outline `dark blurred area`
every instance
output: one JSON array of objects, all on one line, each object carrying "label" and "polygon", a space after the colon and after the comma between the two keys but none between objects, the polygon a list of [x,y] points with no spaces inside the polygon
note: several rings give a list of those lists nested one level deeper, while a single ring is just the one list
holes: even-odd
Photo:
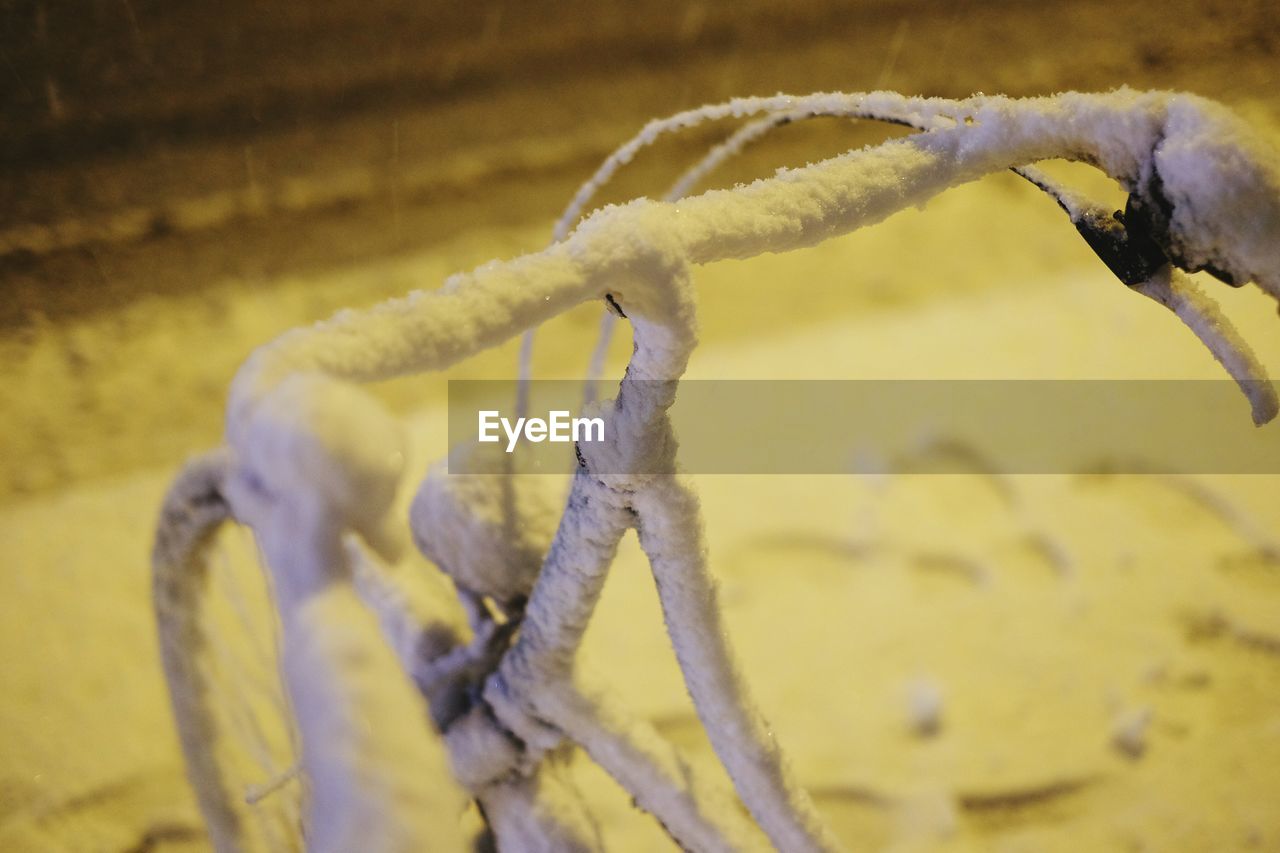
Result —
[{"label": "dark blurred area", "polygon": [[[1192,90],[1249,110],[1276,115],[1280,41],[1273,2],[1085,0],[1057,4],[923,0],[694,2],[599,0],[449,3],[406,0],[221,0],[0,0],[0,345],[6,376],[0,383],[1,499],[147,463],[169,463],[217,438],[221,398],[233,370],[251,348],[284,328],[404,290],[396,280],[354,291],[315,285],[304,300],[257,308],[242,297],[277,292],[282,282],[441,247],[477,230],[548,224],[598,161],[650,117],[737,95],[886,88],[921,94],[962,96],[977,91],[1025,94],[1122,86]],[[882,138],[886,131],[818,123],[788,132],[723,176],[728,183]],[[623,173],[607,201],[656,191],[684,159],[724,131],[713,127],[664,146]],[[180,361],[139,343],[160,329],[200,345]],[[518,245],[442,253],[459,268],[538,245],[525,237]],[[168,396],[163,412],[142,399],[162,387]]]},{"label": "dark blurred area", "polygon": [[[3,38],[7,71],[2,86],[8,132],[2,147],[9,162],[57,162],[160,143],[235,137],[248,132],[295,127],[374,108],[420,106],[521,80],[559,80],[596,69],[675,60],[690,46],[732,46],[768,11],[759,3],[719,9],[673,3],[572,2],[550,3],[429,3],[392,0],[365,2],[156,2],[152,0],[91,0],[85,3],[6,2]],[[768,14],[771,31],[798,35],[813,28],[813,14]]]},{"label": "dark blurred area", "polygon": [[[308,131],[319,136],[326,124],[373,112],[428,109],[512,87],[537,87],[548,101],[570,102],[586,80],[712,62],[724,63],[722,74],[690,77],[688,85],[665,90],[664,112],[715,96],[826,88],[853,90],[890,86],[927,94],[962,95],[977,90],[1022,94],[1127,83],[1134,86],[1196,88],[1215,96],[1276,84],[1269,70],[1253,70],[1278,50],[1273,3],[1152,3],[1076,2],[1053,4],[866,0],[859,2],[736,3],[599,0],[593,2],[453,3],[389,0],[292,2],[117,0],[4,0],[0,22],[0,106],[6,129],[0,142],[6,188],[42,196],[39,205],[19,191],[3,211],[4,221],[36,220],[93,200],[92,185],[69,197],[39,193],[28,171],[193,144],[229,143],[275,132]],[[501,122],[518,132],[521,121],[537,118],[515,115]],[[612,112],[639,105],[614,95]]]}]

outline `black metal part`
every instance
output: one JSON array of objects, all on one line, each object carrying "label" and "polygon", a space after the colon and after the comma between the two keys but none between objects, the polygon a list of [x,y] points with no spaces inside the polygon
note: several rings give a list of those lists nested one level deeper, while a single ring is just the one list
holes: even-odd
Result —
[{"label": "black metal part", "polygon": [[626,319],[627,316],[615,298],[612,293],[606,293],[604,297],[610,311],[620,318]]},{"label": "black metal part", "polygon": [[1169,259],[1160,245],[1152,239],[1139,218],[1132,219],[1123,212],[1106,213],[1100,209],[1091,209],[1073,218],[1073,224],[1092,250],[1126,286],[1134,286],[1148,280],[1163,267],[1169,263]]},{"label": "black metal part", "polygon": [[1160,247],[1164,254],[1173,265],[1189,273],[1204,271],[1225,284],[1237,288],[1244,285],[1245,281],[1239,281],[1230,273],[1210,263],[1194,264],[1187,260],[1181,248],[1173,239],[1170,229],[1174,208],[1164,191],[1164,183],[1157,167],[1153,164],[1151,176],[1139,193],[1131,194],[1126,205],[1125,220],[1130,233],[1140,232]]}]

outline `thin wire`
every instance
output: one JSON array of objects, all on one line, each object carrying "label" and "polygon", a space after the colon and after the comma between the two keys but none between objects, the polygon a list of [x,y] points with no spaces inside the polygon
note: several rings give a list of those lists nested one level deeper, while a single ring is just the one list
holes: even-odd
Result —
[{"label": "thin wire", "polygon": [[[903,106],[914,104],[934,107],[931,117],[908,107],[898,114],[865,108],[857,96],[834,100],[825,96],[791,97],[779,96],[772,98],[745,98],[699,108],[648,123],[639,133],[609,156],[572,199],[553,229],[553,243],[563,240],[596,194],[610,181],[614,174],[643,148],[654,143],[659,136],[727,116],[767,112],[766,116],[742,126],[679,177],[661,200],[668,202],[678,201],[724,162],[776,128],[804,119],[827,117],[871,120],[908,127],[923,132],[946,126],[943,121],[958,124],[962,103],[954,101],[937,101],[927,104],[919,99],[902,98]],[[582,398],[584,406],[596,400],[596,389],[602,376],[616,323],[616,315],[607,309],[602,314],[597,340],[590,356]],[[1081,209],[1080,200],[1072,193],[1054,184],[1042,171],[1030,167],[1016,167],[1011,170],[1051,196],[1075,223]],[[522,335],[516,399],[517,417],[527,414],[536,326]],[[815,106],[798,109],[794,105],[811,101]],[[943,106],[955,108],[950,115],[941,111]]]},{"label": "thin wire", "polygon": [[[923,120],[917,116],[914,121],[872,113],[865,110],[801,110],[776,112],[742,126],[681,175],[661,198],[666,202],[674,202],[684,197],[719,166],[773,130],[798,120],[821,117],[840,117],[863,118],[910,127],[919,130],[927,130]],[[597,340],[589,360],[582,398],[584,407],[595,401],[597,388],[602,377],[617,318],[612,310],[604,310],[602,314]]]},{"label": "thin wire", "polygon": [[[666,118],[651,121],[629,141],[614,151],[579,189],[553,228],[552,244],[564,239],[590,202],[620,168],[631,160],[639,150],[652,144],[662,135],[723,118],[761,113],[805,112],[796,105],[813,104],[809,111],[812,115],[837,115],[858,116],[914,126],[924,125],[922,117],[915,123],[880,114],[873,114],[856,106],[866,96],[837,93],[824,93],[806,96],[779,95],[771,97],[739,98],[682,112]],[[529,386],[532,380],[532,362],[537,326],[523,333],[517,370],[516,417],[526,416],[529,399]],[[591,362],[603,365],[614,323],[603,320],[601,330],[604,339],[598,340]],[[916,104],[936,109],[945,104],[960,109],[961,101],[896,97],[905,105]],[[849,104],[838,111],[832,104]],[[583,398],[594,398],[594,391],[588,391]],[[876,93],[884,98],[892,93]],[[589,384],[597,384],[598,374]]]}]

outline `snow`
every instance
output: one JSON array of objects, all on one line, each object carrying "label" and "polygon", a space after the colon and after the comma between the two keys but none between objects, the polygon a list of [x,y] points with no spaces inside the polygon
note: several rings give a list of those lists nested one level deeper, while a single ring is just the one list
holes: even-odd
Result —
[{"label": "snow", "polygon": [[[1009,477],[1022,509],[1011,517],[981,477],[913,477],[891,472],[879,488],[831,477],[697,477],[708,524],[708,545],[744,670],[802,782],[843,839],[875,845],[910,836],[919,802],[948,803],[958,822],[950,838],[928,843],[937,850],[1019,843],[1050,851],[1114,845],[1117,832],[1164,849],[1192,843],[1233,847],[1251,831],[1269,845],[1279,762],[1273,709],[1280,703],[1270,657],[1229,639],[1186,640],[1179,614],[1213,605],[1257,632],[1280,622],[1268,564],[1247,562],[1254,546],[1198,501],[1151,478],[1119,477],[1106,483],[1042,477]],[[159,470],[13,506],[0,517],[0,535],[14,556],[0,599],[4,648],[46,648],[45,654],[4,657],[4,683],[23,696],[45,690],[43,703],[6,706],[5,726],[32,737],[6,740],[0,762],[30,787],[7,789],[17,811],[0,834],[9,850],[117,842],[124,847],[154,822],[192,826],[195,820],[172,735],[147,611],[149,582],[142,555],[169,470]],[[1214,377],[1216,368],[1194,341],[1170,328],[1164,314],[1119,286],[1085,253],[1060,279],[1027,280],[978,298],[933,300],[871,316],[703,348],[692,361],[690,376],[1093,377]],[[654,590],[633,539],[627,538],[588,634],[585,664],[635,716],[652,721],[705,762],[706,746],[686,734],[691,711],[669,651]],[[1083,799],[1061,798],[1056,819],[992,825],[957,798],[1022,790],[1095,774],[1105,781]],[[624,850],[670,849],[664,835],[601,772],[574,763],[610,846]],[[712,302],[755,275],[772,284],[784,269],[848,270],[856,244],[837,241],[803,255],[766,261],[752,273],[736,262],[708,267],[697,283]],[[1111,686],[1141,694],[1159,716],[1141,761],[1112,763]],[[997,574],[981,593],[913,570],[912,549],[953,549],[959,542],[988,556]],[[923,670],[947,686],[947,729],[921,742],[903,731],[903,679]],[[1202,488],[1232,502],[1262,530],[1280,530],[1274,477],[1203,478]],[[1054,531],[1075,556],[1078,573],[1065,579],[1017,546],[1025,525]],[[444,411],[431,407],[411,423],[411,471],[444,453]],[[1262,295],[1231,306],[1267,364],[1280,363]],[[34,806],[120,784],[133,793],[80,812],[36,811]],[[836,550],[861,508],[875,509],[869,550]],[[1004,203],[1002,188],[984,188],[961,203]],[[83,643],[62,633],[70,623],[111,643]],[[1147,676],[1153,661],[1163,661],[1168,676],[1154,685]],[[62,537],[67,518],[77,519],[77,543]],[[890,227],[881,239],[915,239]],[[869,789],[883,805],[851,795]]]},{"label": "snow", "polygon": [[1280,300],[1280,238],[1280,154],[1273,143],[1225,108],[1201,100],[1183,97],[1171,101],[1163,135],[1153,163],[1163,183],[1163,192],[1173,207],[1171,229],[1181,252],[1195,266],[1212,264],[1232,274],[1238,283],[1253,280]]},{"label": "snow", "polygon": [[[640,371],[664,378],[683,371],[693,340],[693,331],[684,300],[686,295],[683,283],[670,290],[652,287],[655,280],[665,280],[674,273],[682,272],[680,259],[686,250],[697,256],[695,249],[702,246],[709,254],[703,260],[712,260],[711,251],[723,251],[725,247],[710,235],[712,226],[707,223],[723,214],[729,214],[726,229],[745,235],[741,239],[742,246],[763,244],[772,247],[789,247],[803,245],[812,235],[807,233],[811,223],[821,223],[823,211],[839,210],[843,201],[837,198],[823,196],[816,201],[817,215],[804,202],[813,202],[813,197],[801,198],[800,193],[792,200],[781,187],[803,187],[810,175],[797,171],[783,174],[775,184],[758,184],[742,196],[754,199],[771,198],[784,204],[796,202],[794,219],[781,218],[781,222],[766,222],[746,208],[735,210],[726,205],[710,201],[700,206],[694,202],[680,208],[679,214],[689,226],[675,238],[663,232],[661,222],[665,212],[673,209],[654,206],[635,205],[608,211],[579,230],[580,239],[570,244],[563,252],[551,251],[540,257],[519,261],[512,265],[496,265],[484,268],[472,274],[454,279],[451,285],[437,295],[421,296],[404,300],[376,315],[378,322],[371,327],[378,331],[371,335],[366,334],[360,318],[354,314],[341,317],[322,327],[319,333],[291,335],[267,350],[255,360],[253,367],[240,377],[229,423],[232,438],[244,449],[259,447],[273,449],[270,453],[260,450],[261,456],[253,461],[254,468],[267,476],[262,481],[269,498],[280,497],[289,498],[291,490],[307,491],[315,487],[328,497],[330,502],[346,513],[345,522],[358,528],[369,527],[368,521],[380,515],[388,499],[375,501],[374,508],[364,515],[365,510],[354,505],[352,498],[364,481],[358,481],[354,486],[341,479],[325,468],[324,461],[304,444],[297,448],[288,438],[268,442],[264,437],[271,438],[275,423],[285,423],[278,435],[290,436],[289,419],[294,418],[298,423],[297,414],[300,407],[308,402],[306,398],[313,388],[322,388],[326,394],[340,387],[313,375],[305,378],[304,392],[288,401],[293,405],[282,405],[274,395],[282,388],[289,392],[287,372],[297,368],[321,368],[348,378],[363,379],[379,377],[407,369],[406,365],[421,367],[439,366],[466,355],[473,347],[493,344],[516,328],[562,308],[592,291],[600,284],[587,276],[589,286],[585,288],[582,283],[582,268],[624,273],[623,284],[618,290],[620,301],[628,308],[634,308],[637,328],[644,334],[644,342],[650,349],[641,351]],[[939,165],[948,153],[954,156],[964,148],[963,134],[957,132],[947,136],[939,135],[937,145],[930,144],[923,147],[934,151],[914,149],[908,144],[900,144],[890,148],[890,153],[880,159],[870,155],[845,158],[837,162],[831,169],[840,177],[835,183],[837,187],[844,185],[840,181],[847,181],[849,186],[860,185],[870,172],[887,167],[905,170],[909,173],[928,175],[933,174],[939,183],[954,177],[955,172],[948,174]],[[339,456],[340,461],[358,463],[357,471],[362,477],[367,469],[384,493],[395,474],[390,469],[399,464],[398,460],[384,472],[385,459],[379,456],[369,460],[360,455],[360,442],[367,429],[380,429],[385,421],[369,401],[356,397],[342,398],[344,403],[350,403],[335,412],[320,435],[327,451],[331,446],[351,455]],[[1086,545],[1075,543],[1084,553],[1079,563],[1086,568],[1070,588],[1047,593],[1043,586],[1035,587],[1034,594],[1046,599],[1051,612],[1058,606],[1063,620],[1058,625],[1067,635],[1071,635],[1071,620],[1078,617],[1088,619],[1090,609],[1097,606],[1098,594],[1089,595],[1086,590],[1090,583],[1099,589],[1108,590],[1113,583],[1123,592],[1128,587],[1124,579],[1094,576],[1105,562],[1095,553],[1087,553],[1088,547],[1098,548],[1098,540],[1092,540]],[[1110,772],[1103,764],[1094,763],[1097,755],[1086,750],[1079,755],[1079,761],[1067,760],[1054,767],[1054,773],[1033,778],[1035,770],[1044,768],[1039,765],[1029,768],[1025,762],[1018,765],[1016,771],[1002,777],[999,771],[982,778],[982,785],[998,785],[1002,780],[1016,789],[1029,787],[1054,789],[1076,780]],[[839,747],[844,751],[844,765],[829,754],[823,758],[823,752],[831,750],[831,744],[818,735],[806,738],[801,733],[795,740],[801,744],[796,762],[798,776],[803,780],[822,778],[822,774],[815,773],[812,761],[825,761],[825,774],[833,786],[849,783],[848,769],[865,766],[856,753],[848,751],[850,746],[865,745],[865,741],[858,742],[853,738]],[[781,654],[778,629],[775,624],[777,612],[753,622],[745,632],[731,629],[727,633],[747,637],[747,647],[754,647],[754,651],[745,653],[746,658],[773,662],[765,665],[765,671],[782,674],[782,682],[793,681],[798,675],[786,671],[787,667],[778,662],[787,658]],[[830,352],[843,354],[846,359],[854,356],[853,349],[866,346],[865,339],[874,338],[878,329],[870,328],[855,329],[865,340],[854,345],[849,324],[842,324],[823,335],[809,335],[803,347],[798,346],[792,349],[788,360],[779,363],[802,364],[813,359],[815,350],[820,351],[825,347]],[[1171,600],[1180,606],[1200,606],[1202,594],[1206,592],[1223,601],[1233,610],[1239,610],[1238,597],[1221,578],[1194,571],[1195,565],[1189,565],[1191,581],[1162,597],[1156,594],[1156,600],[1167,603]],[[959,626],[959,634],[970,642],[981,647],[996,661],[1002,660],[998,649],[981,642],[980,628],[971,618],[966,622],[963,605],[974,603],[974,595],[983,595],[982,590],[966,592],[948,601],[941,615],[954,619],[952,626]],[[876,779],[875,783],[889,792],[880,798],[889,802],[900,801],[907,804],[921,801],[922,795],[912,790],[937,791],[940,784],[937,779],[928,778],[905,783],[891,771]],[[856,696],[832,688],[836,685],[839,674],[837,670],[830,673],[833,677],[822,681],[819,692],[811,692],[809,700],[798,705],[805,710],[792,712],[801,718],[819,708],[841,709],[851,706]],[[686,614],[672,620],[674,633],[679,634],[680,629],[701,619],[705,622],[706,606],[710,598],[709,588],[703,587],[684,590],[688,594],[663,601],[669,613],[673,607],[688,607],[693,616]],[[966,776],[962,774],[945,779],[941,789],[947,792],[943,794],[944,812],[954,815],[957,803],[981,801],[985,793],[972,793],[975,775]],[[857,215],[872,218],[883,215],[889,208],[878,206],[902,202],[901,194],[896,194],[891,180],[878,187],[883,199],[868,201],[860,196],[851,202]],[[950,336],[942,335],[939,339],[949,341],[953,346],[960,330],[974,328],[975,318],[963,308],[948,306],[941,311],[945,321],[943,327],[950,330]],[[743,536],[745,542],[751,543],[754,531],[749,520],[754,511],[758,517],[760,507],[739,498],[727,502],[740,514],[731,528],[735,535]],[[702,547],[696,543],[687,543],[689,547],[679,548],[671,562],[669,578],[686,583],[689,579],[680,562],[701,559]],[[1267,636],[1265,630],[1266,620],[1259,618],[1259,612],[1254,612],[1242,617],[1233,617],[1232,622],[1235,637]],[[737,696],[733,683],[713,685],[714,689],[699,690],[695,685],[694,693],[705,716],[718,699]],[[995,611],[986,615],[1005,619],[1025,632],[1029,625],[1010,609],[1014,605],[1007,597],[996,594],[987,602]],[[593,228],[602,229],[607,233],[610,227],[623,231],[622,225],[634,227],[626,233],[641,235],[639,251],[635,246],[625,244],[621,245],[602,239],[592,242]],[[1053,316],[1055,329],[1062,320],[1061,312],[1042,304],[1030,306],[1026,303],[1018,303],[1010,315],[1022,323],[1027,316],[1044,317]],[[1134,649],[1137,654],[1148,655],[1153,647],[1159,654],[1174,655],[1178,653],[1176,640],[1158,631],[1142,634],[1151,643],[1149,648]],[[830,600],[830,607],[851,605],[852,596],[833,596],[831,590],[844,588],[850,582],[846,577],[837,583],[824,572],[819,572],[824,597]],[[1108,636],[1113,640],[1124,639],[1127,616],[1110,607],[1104,615],[1103,624],[1109,631]],[[889,557],[887,566],[898,568],[892,575],[896,583],[910,582],[912,552]],[[1150,555],[1169,555],[1169,548],[1151,548],[1142,552],[1142,563],[1139,567],[1147,580],[1141,591],[1148,595],[1155,595],[1158,589],[1151,588],[1149,574],[1154,567],[1147,561]],[[677,651],[681,658],[704,653],[705,638],[695,637],[682,639],[677,635]],[[710,667],[695,665],[686,668],[686,678],[690,672],[707,674],[711,678],[720,678],[734,670],[731,662],[721,661]],[[1055,525],[1069,528],[1084,518],[1096,522],[1087,509],[1077,508],[1076,513],[1065,512],[1055,516]],[[297,597],[304,605],[308,601],[324,602],[335,611],[335,623],[343,621],[336,618],[349,610],[338,598],[332,600],[327,592],[320,598],[315,598],[313,594]],[[659,536],[659,541],[651,542],[651,552],[661,552],[665,542],[678,540],[682,536],[697,531],[682,524],[672,529],[672,536]],[[642,503],[648,503],[647,509],[652,513],[661,513],[670,503],[659,498],[683,497],[678,493],[658,495],[642,495]],[[898,520],[909,528],[918,528],[921,519],[945,517],[947,513],[932,513],[904,512]],[[848,623],[848,615],[837,609],[822,619],[804,620],[811,625],[828,627]],[[890,601],[903,605],[912,598],[901,594],[901,589],[889,588],[878,590],[883,594],[878,600],[881,606]],[[836,484],[827,489],[810,483],[811,494],[819,499],[837,496],[848,484]],[[302,507],[303,513],[301,521],[313,525],[328,525],[336,520],[325,514],[308,515],[314,507]],[[570,635],[581,632],[585,627],[585,613],[580,611],[558,614],[562,617],[578,623],[568,625]],[[1127,154],[1122,144],[1113,149],[1109,146],[1105,150],[1105,159],[1114,164],[1124,164]],[[269,554],[274,553],[273,563],[280,564],[287,563],[289,559],[280,557],[285,545],[281,542],[273,543],[269,541],[264,544]],[[913,326],[908,323],[906,329],[895,329],[904,337],[893,340],[887,351],[896,351],[905,343],[910,343],[909,329]],[[1210,544],[1209,552],[1222,545],[1221,531],[1212,535],[1205,533],[1201,545]],[[1152,603],[1140,601],[1136,609],[1150,619],[1164,624],[1152,611]],[[1068,486],[1063,493],[1038,496],[1051,506],[1056,501],[1071,504],[1062,495],[1072,491]],[[1067,706],[1072,706],[1067,690],[1068,684],[1058,684],[1055,696]],[[991,752],[1014,765],[1013,753],[996,745]],[[750,719],[753,713],[748,706],[748,718],[745,724],[733,723],[729,728],[748,728],[760,725],[759,721]],[[966,708],[964,702],[958,701],[955,720],[964,720],[965,713],[973,713],[972,707]],[[915,529],[915,557],[919,556],[927,536],[919,536],[919,530]],[[635,610],[628,617],[612,620],[619,627],[635,624]],[[1113,662],[1107,661],[1102,667],[1108,677],[1119,677],[1124,674],[1113,669]],[[827,726],[820,731],[844,731],[838,720],[826,719]],[[1116,527],[1111,541],[1102,536],[1102,543],[1120,541],[1133,534],[1119,532]],[[940,547],[949,548],[954,540],[949,535],[935,535]],[[1097,743],[1106,745],[1106,725],[1099,724],[1095,726],[1098,733]],[[789,703],[777,702],[775,695],[772,700],[766,697],[762,703],[764,707],[779,708]],[[1097,714],[1085,712],[1075,719],[1098,724]],[[826,641],[821,637],[808,636],[813,642],[809,649],[821,649]],[[644,683],[643,668],[632,673],[632,683]],[[660,321],[665,320],[669,325],[653,324],[645,326],[650,312]],[[936,595],[937,590],[925,590],[921,602],[928,606],[931,595]],[[946,778],[944,759],[941,766],[932,768],[929,775],[935,773]],[[1178,364],[1187,365],[1196,363],[1191,361],[1179,362],[1175,360],[1163,365],[1163,369],[1171,369]],[[767,492],[776,500],[781,488],[773,482]],[[786,614],[793,615],[804,611],[804,606],[783,608]],[[806,670],[803,677],[810,677],[814,672],[831,669],[820,664],[813,670]],[[857,623],[858,628],[878,624],[873,617]],[[1160,536],[1168,533],[1161,523],[1151,523]],[[1002,542],[984,543],[999,555]],[[920,340],[916,332],[915,345],[923,347],[938,343]],[[718,726],[710,726],[713,740],[723,735]],[[1140,336],[1143,341],[1160,339],[1160,335],[1145,333]],[[323,719],[304,721],[305,725],[324,725]],[[1069,321],[1064,321],[1063,326],[1067,331],[1079,329]],[[529,284],[531,292],[521,294],[518,285]],[[766,610],[779,603],[775,600],[761,603]],[[1258,734],[1258,728],[1247,728],[1244,735]],[[748,545],[747,553],[758,555],[759,549]],[[1004,349],[1005,354],[1019,351],[1015,345]],[[602,528],[595,526],[587,530],[589,534],[599,533]],[[571,598],[552,603],[561,605],[574,603]],[[775,730],[769,729],[767,742],[772,743]],[[897,613],[910,608],[901,607],[885,609]],[[384,450],[388,443],[380,441],[376,444],[379,450]],[[295,624],[298,631],[306,629],[306,622]],[[568,548],[567,554],[578,555],[581,550]],[[1051,640],[1038,648],[1055,648]],[[550,701],[553,706],[565,697],[553,697]],[[1161,829],[1155,826],[1149,830],[1158,837]],[[720,633],[716,625],[711,625],[713,636]],[[741,707],[747,703],[729,702],[730,706]],[[781,734],[777,739],[785,744],[789,739]],[[367,636],[369,626],[365,625],[360,636]],[[860,672],[857,681],[860,689],[864,682]],[[329,650],[337,654],[343,654],[341,647]],[[781,774],[771,768],[769,775],[776,777]],[[856,785],[865,782],[865,778],[852,780]],[[730,240],[728,255],[735,254]],[[712,200],[721,200],[727,197],[712,195]],[[611,288],[618,279],[609,276]],[[762,758],[774,761],[774,756],[765,754]],[[1027,487],[1033,495],[1037,492],[1036,487]],[[1018,720],[1018,714],[1011,714],[1008,719]],[[333,755],[341,757],[341,749],[336,749]],[[429,304],[435,311],[422,311]],[[366,536],[372,538],[372,531],[365,529]],[[839,213],[834,217],[838,220],[847,214]],[[973,155],[979,159],[987,155],[980,153]],[[745,362],[733,362],[741,369]],[[1009,673],[1002,673],[1012,680],[1017,680]],[[425,347],[421,347],[423,340],[431,343]],[[283,487],[284,493],[271,490]],[[598,618],[594,623],[599,626],[603,620]],[[1144,349],[1143,355],[1150,357],[1150,352]],[[810,606],[817,606],[820,602],[811,601]],[[543,303],[555,303],[548,306],[539,304],[539,299]],[[351,673],[340,668],[332,671]],[[845,775],[841,776],[839,769],[843,766]],[[818,786],[820,791],[825,788],[821,781]],[[1129,522],[1135,522],[1135,518],[1125,518]],[[1264,614],[1268,612],[1264,606],[1260,612]],[[609,669],[614,670],[615,666],[611,661]],[[398,700],[387,704],[394,707]],[[317,679],[315,683],[323,683],[323,679]],[[859,630],[854,636],[863,636]],[[520,295],[508,298],[512,293]],[[1071,501],[1079,496],[1071,495]],[[330,777],[336,780],[340,774]],[[917,654],[924,649],[916,648]],[[431,319],[438,314],[440,319]],[[845,217],[844,222],[853,221]],[[994,351],[1000,349],[993,344]],[[742,772],[739,768],[734,775]],[[389,330],[392,334],[382,334]],[[790,594],[797,594],[793,589]]]},{"label": "snow", "polygon": [[473,444],[452,449],[449,459],[433,465],[419,487],[409,510],[409,521],[416,546],[461,588],[504,603],[527,597],[554,534],[561,508],[542,477],[513,477],[503,473],[516,463],[494,447]]}]

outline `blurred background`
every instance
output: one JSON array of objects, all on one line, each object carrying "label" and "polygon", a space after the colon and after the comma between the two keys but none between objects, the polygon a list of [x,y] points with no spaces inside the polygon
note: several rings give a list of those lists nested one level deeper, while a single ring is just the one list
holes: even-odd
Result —
[{"label": "blurred background", "polygon": [[[1130,87],[1188,90],[1223,101],[1273,134],[1280,125],[1280,31],[1272,2],[1085,0],[1057,3],[866,0],[862,2],[582,2],[0,0],[0,556],[0,848],[62,850],[202,849],[203,842],[170,732],[148,609],[146,554],[163,485],[186,456],[219,443],[227,383],[253,348],[291,327],[442,281],[448,274],[543,247],[561,209],[602,158],[652,117],[738,95],[887,88],[922,95],[1031,94]],[[903,476],[874,484],[822,478],[705,479],[708,525],[748,671],[802,774],[849,843],[877,848],[1280,850],[1280,602],[1275,478],[1245,477],[1197,484],[1013,478],[1021,502],[992,498],[990,481]],[[1186,331],[1118,287],[1048,200],[1010,176],[994,176],[816,250],[708,268],[699,281],[703,344],[691,375],[713,378],[1218,376]],[[657,610],[632,546],[593,639],[604,670],[628,663],[634,701],[673,737],[701,749],[663,643]],[[823,120],[784,129],[709,180],[722,187],[896,135],[896,130]],[[719,124],[658,145],[621,174],[603,201],[657,193],[730,128]],[[538,376],[582,376],[600,312],[586,305],[548,325],[537,349]],[[1219,287],[1215,291],[1273,369],[1280,364],[1273,304]],[[446,376],[400,379],[377,390],[396,413],[429,421],[442,406]],[[449,376],[511,377],[516,351],[511,343],[456,368]],[[660,843],[614,803],[620,846]],[[912,715],[937,703],[948,710],[932,734]],[[423,438],[423,461],[443,452],[437,434]],[[1095,187],[1097,178],[1065,168],[1059,174]]]},{"label": "blurred background", "polygon": [[[1269,2],[1201,2],[937,3],[884,0],[858,3],[670,2],[452,3],[375,0],[368,2],[5,1],[0,22],[0,251],[3,432],[0,497],[37,493],[78,480],[170,460],[216,441],[223,393],[231,372],[253,346],[287,327],[415,287],[436,287],[441,277],[398,278],[394,260],[431,251],[444,274],[538,246],[571,193],[602,157],[651,117],[738,95],[883,88],[948,97],[983,91],[1023,95],[1116,87],[1187,89],[1255,111],[1275,106],[1280,45]],[[787,132],[714,180],[725,185],[885,137],[886,130],[825,121]],[[714,128],[644,158],[620,178],[610,200],[657,191],[724,128]],[[980,229],[998,255],[1011,250],[997,220]],[[357,283],[335,269],[385,269]],[[510,243],[476,246],[480,231]]]}]

